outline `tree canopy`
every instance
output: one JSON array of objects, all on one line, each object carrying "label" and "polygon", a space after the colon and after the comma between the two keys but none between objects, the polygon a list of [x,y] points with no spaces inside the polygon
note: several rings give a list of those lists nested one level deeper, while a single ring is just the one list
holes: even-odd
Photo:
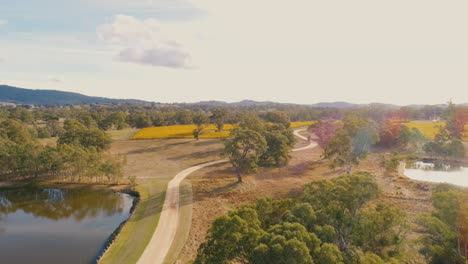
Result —
[{"label": "tree canopy", "polygon": [[[374,206],[368,204],[378,196],[379,191],[372,175],[360,173],[350,176],[344,176],[331,181],[322,181],[310,183],[305,191],[303,200],[288,199],[280,200],[262,199],[252,205],[245,205],[214,221],[208,233],[207,240],[198,248],[197,264],[207,263],[220,264],[226,263],[277,264],[301,263],[308,264],[317,263],[324,264],[347,263],[384,263],[384,261],[397,261],[393,256],[397,255],[398,248],[405,225],[405,215],[396,207],[390,204],[380,203]],[[342,247],[344,239],[347,245]]]},{"label": "tree canopy", "polygon": [[331,167],[345,167],[347,174],[351,173],[352,167],[357,164],[366,157],[369,151],[370,147],[378,141],[378,130],[376,124],[372,121],[356,115],[348,115],[343,121],[343,126],[337,130],[336,134],[329,140],[324,149],[324,157],[332,161]]}]

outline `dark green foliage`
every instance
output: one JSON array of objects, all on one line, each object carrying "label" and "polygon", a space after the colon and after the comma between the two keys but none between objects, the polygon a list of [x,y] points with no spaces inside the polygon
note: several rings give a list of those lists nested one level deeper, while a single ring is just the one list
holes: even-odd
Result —
[{"label": "dark green foliage", "polygon": [[247,111],[249,112],[244,112],[240,115],[239,126],[242,128],[252,130],[261,133],[265,130],[265,125],[259,117],[255,112]]},{"label": "dark green foliage", "polygon": [[385,169],[386,171],[390,173],[396,173],[400,164],[401,160],[400,156],[396,153],[392,153],[391,157],[388,159],[384,156],[382,156],[381,164]]},{"label": "dark green foliage", "polygon": [[200,111],[199,111],[192,113],[192,119],[194,124],[198,126],[200,126],[208,123],[209,121],[209,120],[208,116],[204,113]]},{"label": "dark green foliage", "polygon": [[38,138],[50,138],[51,136],[51,135],[48,128],[46,127],[37,127],[36,130],[37,130],[37,134]]},{"label": "dark green foliage", "polygon": [[398,245],[402,242],[403,235],[407,228],[405,214],[400,209],[393,205],[386,203],[379,203],[375,206],[366,208],[358,213],[356,220],[358,224],[353,232],[352,239],[352,244],[358,246],[363,250],[373,252],[380,256],[389,257],[395,255],[396,249],[392,247]]},{"label": "dark green foliage", "polygon": [[325,264],[342,264],[343,262],[343,257],[336,245],[329,243],[324,243],[321,247],[319,252],[318,255],[316,263]]},{"label": "dark green foliage", "polygon": [[197,140],[199,140],[199,136],[200,136],[204,129],[204,125],[208,123],[209,121],[209,119],[207,115],[200,111],[197,111],[192,114],[192,118],[193,122],[197,127],[193,132],[194,138]]},{"label": "dark green foliage", "polygon": [[468,260],[468,195],[460,191],[451,190],[445,186],[438,188],[433,195],[433,204],[435,209],[433,213],[421,215],[418,222],[425,228],[426,233],[420,238],[424,246],[421,251],[432,264],[446,264],[450,263],[457,264],[466,264]]},{"label": "dark green foliage", "polygon": [[176,112],[175,117],[176,122],[181,125],[193,124],[192,116],[190,111],[187,111],[183,110],[185,111],[180,111]]},{"label": "dark green foliage", "polygon": [[7,119],[0,123],[0,175],[8,177],[28,177],[49,176],[59,179],[74,181],[80,181],[84,178],[99,180],[105,177],[109,181],[113,179],[119,179],[122,175],[122,166],[124,161],[102,151],[109,145],[110,141],[104,132],[96,128],[89,129],[77,120],[70,120],[65,123],[65,132],[60,136],[58,147],[45,147],[37,142],[35,134],[41,137],[47,136],[48,131],[47,127],[39,127],[39,132],[34,129],[29,129],[25,124],[18,120],[14,119]]},{"label": "dark green foliage", "polygon": [[[281,167],[287,165],[290,159],[289,152],[292,147],[296,143],[292,130],[280,124],[276,125],[265,125],[255,113],[251,112],[245,112],[240,117],[240,122],[239,127],[233,130],[230,137],[225,142],[225,146],[224,155],[229,158],[236,170],[239,182],[242,182],[242,174],[255,171],[257,167]],[[198,131],[193,131],[194,135],[198,135]]]},{"label": "dark green foliage", "polygon": [[[305,202],[290,199],[280,200],[261,199],[254,205],[245,205],[216,220],[209,231],[206,241],[200,246],[195,263],[241,263],[262,264],[317,263],[324,264],[357,263],[384,263],[382,259],[395,263],[393,257],[398,255],[398,248],[405,225],[404,215],[395,206],[380,203],[376,206],[369,206],[368,202],[376,198],[379,192],[375,181],[371,175],[360,173],[354,175],[341,177],[331,181],[322,181],[310,184],[305,191]],[[343,238],[348,242],[346,248],[340,248],[342,236],[345,232],[349,235]]]},{"label": "dark green foliage", "polygon": [[358,221],[358,214],[362,208],[364,208],[368,202],[376,198],[380,195],[380,191],[376,182],[372,175],[365,173],[356,173],[348,177],[342,177],[329,181],[319,181],[308,184],[305,188],[305,198],[314,208],[317,214],[320,223],[329,225],[335,228],[338,238],[338,242],[340,250],[345,251],[349,248],[352,242],[353,232]]},{"label": "dark green foliage", "polygon": [[229,115],[229,113],[226,109],[222,108],[218,108],[212,111],[212,115],[210,117],[212,123],[215,124],[218,130],[218,131],[222,131],[223,127],[227,120]]},{"label": "dark green foliage", "polygon": [[287,128],[291,127],[290,126],[290,121],[289,117],[285,112],[277,111],[269,111],[262,116],[265,121],[277,124],[280,124]]},{"label": "dark green foliage", "polygon": [[60,136],[58,140],[58,144],[65,144],[79,146],[86,148],[93,147],[97,148],[101,150],[107,149],[110,145],[111,139],[109,135],[103,131],[97,128],[88,128],[80,122],[76,120],[70,119],[65,122],[64,127],[64,132]]},{"label": "dark green foliage", "polygon": [[29,110],[22,107],[16,107],[10,111],[9,118],[14,119],[20,120],[25,123],[31,123],[34,121],[34,117],[33,113]]},{"label": "dark green foliage", "polygon": [[238,182],[242,182],[242,175],[246,173],[251,173],[257,169],[260,156],[266,151],[267,145],[266,141],[258,132],[241,128],[236,128],[231,133],[231,137],[226,140],[223,155],[229,158],[230,161],[236,170]]},{"label": "dark green foliage", "polygon": [[0,123],[0,137],[7,139],[13,142],[18,144],[29,143],[33,140],[33,136],[32,136],[30,131],[26,125],[20,121],[18,120],[12,119],[8,119]]},{"label": "dark green foliage", "polygon": [[260,158],[259,161],[260,166],[265,167],[281,167],[287,165],[290,159],[289,153],[290,147],[288,138],[285,134],[289,132],[284,128],[283,132],[278,130],[274,131],[265,131],[263,134],[267,144],[267,149]]},{"label": "dark green foliage", "polygon": [[459,158],[464,157],[465,153],[464,147],[461,139],[455,136],[449,130],[446,126],[439,126],[439,131],[436,135],[434,140],[429,142],[425,144],[423,148],[426,153],[433,155],[439,155],[445,157],[455,158]]}]

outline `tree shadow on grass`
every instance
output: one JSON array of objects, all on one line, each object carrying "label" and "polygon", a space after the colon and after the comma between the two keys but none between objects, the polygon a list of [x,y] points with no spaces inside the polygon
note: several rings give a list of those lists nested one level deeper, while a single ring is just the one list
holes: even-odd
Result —
[{"label": "tree shadow on grass", "polygon": [[138,206],[144,207],[144,211],[140,214],[136,215],[135,220],[136,221],[138,221],[147,217],[150,217],[155,215],[160,212],[162,212],[164,200],[166,193],[164,190],[163,192],[148,199],[140,202],[141,204]]},{"label": "tree shadow on grass", "polygon": [[215,188],[210,191],[210,194],[216,194],[224,192],[228,192],[233,190],[242,183],[238,183],[240,182],[235,181],[235,182],[230,183],[224,186],[219,187]]},{"label": "tree shadow on grass", "polygon": [[152,152],[156,152],[156,151],[168,149],[168,148],[176,146],[181,145],[188,143],[188,141],[184,141],[182,142],[178,142],[162,146],[161,146],[150,148],[141,149],[129,151],[123,154],[131,155],[129,154],[140,154]]},{"label": "tree shadow on grass", "polygon": [[197,152],[186,154],[180,155],[175,157],[171,157],[167,159],[169,160],[173,160],[190,159],[200,159],[209,157],[213,156],[221,158],[220,153],[221,155],[221,149],[216,149],[212,150],[203,152]]},{"label": "tree shadow on grass", "polygon": [[215,139],[211,139],[209,140],[202,140],[195,143],[194,142],[194,146],[208,146],[216,144],[219,144],[220,142],[220,141]]}]

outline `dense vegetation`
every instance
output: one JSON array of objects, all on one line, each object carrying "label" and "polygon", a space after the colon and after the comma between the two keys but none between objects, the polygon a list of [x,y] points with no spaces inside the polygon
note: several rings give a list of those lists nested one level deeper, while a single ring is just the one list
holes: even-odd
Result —
[{"label": "dense vegetation", "polygon": [[200,246],[198,256],[195,263],[214,263],[218,264],[234,262],[241,263],[319,263],[323,264],[348,263],[399,263],[400,253],[400,244],[406,228],[406,220],[403,212],[395,206],[385,203],[369,203],[379,197],[380,191],[372,175],[365,173],[356,173],[350,176],[345,176],[329,181],[317,181],[306,185],[302,199],[269,200],[260,200],[254,205],[245,205],[216,220],[209,231],[207,241]]},{"label": "dense vegetation", "polygon": [[440,185],[435,191],[432,198],[435,211],[431,214],[422,215],[419,219],[420,224],[424,227],[426,232],[421,239],[423,244],[422,252],[428,259],[431,264],[466,264],[468,261],[468,193],[458,190],[451,186],[444,185]]},{"label": "dense vegetation", "polygon": [[[67,119],[63,127],[59,126],[49,130],[48,127],[41,127],[39,131],[16,118],[8,118],[0,121],[0,174],[7,178],[47,176],[66,181],[81,181],[85,179],[99,181],[116,181],[123,176],[121,170],[124,161],[104,151],[109,147],[111,140],[106,132],[94,127],[87,127],[79,121],[74,119]],[[56,132],[58,136],[57,144],[45,146],[39,142],[38,137],[41,133],[49,135]],[[59,132],[53,130],[59,127]]]}]

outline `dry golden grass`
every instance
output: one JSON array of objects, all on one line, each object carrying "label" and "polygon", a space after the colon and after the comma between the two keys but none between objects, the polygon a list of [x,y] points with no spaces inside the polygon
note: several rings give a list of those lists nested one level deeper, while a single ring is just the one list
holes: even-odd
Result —
[{"label": "dry golden grass", "polygon": [[[142,129],[135,134],[131,139],[151,139],[174,138],[193,138],[192,132],[196,129],[196,125],[174,125],[176,126],[171,126],[151,127]],[[222,132],[218,132],[215,125],[211,124],[210,125],[206,125],[204,130],[200,136],[200,138],[224,138],[230,135],[229,131],[236,127],[236,125],[229,124],[225,124]],[[315,122],[311,121],[309,122],[292,122],[291,125],[292,128],[307,126],[314,124]]]},{"label": "dry golden grass", "polygon": [[[219,154],[222,150],[222,143],[215,139],[202,139],[198,141],[187,139],[156,139],[144,141],[121,140],[112,142],[111,153],[118,155],[125,155],[127,161],[124,167],[124,175],[129,176],[135,176],[138,184],[137,189],[140,193],[141,199],[132,216],[122,230],[114,243],[99,263],[123,264],[136,263],[150,240],[157,224],[164,200],[167,184],[178,172],[194,165],[219,159]],[[187,185],[181,185],[182,203],[181,208],[183,217],[190,218],[187,206],[190,202],[191,197],[186,197]],[[182,228],[176,235],[176,241],[185,240],[188,231]],[[172,253],[177,252],[180,248],[175,248]]]}]

